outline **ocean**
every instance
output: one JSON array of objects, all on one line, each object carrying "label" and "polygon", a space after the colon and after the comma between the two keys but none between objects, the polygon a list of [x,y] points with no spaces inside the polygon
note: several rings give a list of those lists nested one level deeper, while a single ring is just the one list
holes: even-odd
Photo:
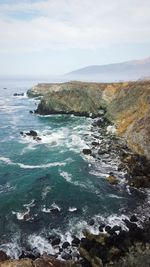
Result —
[{"label": "ocean", "polygon": [[[67,241],[71,242],[72,236],[82,236],[82,229],[87,228],[94,233],[98,233],[98,227],[101,222],[107,221],[110,225],[117,224],[122,224],[122,219],[133,213],[144,200],[145,196],[145,192],[137,190],[130,191],[124,180],[121,173],[119,186],[113,186],[108,183],[105,178],[112,170],[117,172],[117,167],[119,163],[119,159],[116,155],[107,162],[95,159],[82,153],[83,148],[89,148],[94,139],[94,135],[98,135],[100,130],[91,126],[93,121],[91,118],[78,117],[71,115],[57,115],[43,116],[30,113],[30,110],[35,110],[39,102],[38,99],[27,98],[26,91],[38,82],[33,81],[13,80],[1,80],[0,83],[0,248],[13,258],[18,258],[22,251],[28,248],[33,249],[37,249],[40,253],[47,252],[51,254],[55,254],[55,250],[48,241],[49,236],[53,234],[58,234],[61,238],[61,242]],[[41,140],[37,141],[30,137],[21,135],[20,132],[28,132],[31,130],[36,131]],[[14,93],[24,93],[24,96],[14,96]],[[94,227],[89,223],[91,219],[95,220]]]}]

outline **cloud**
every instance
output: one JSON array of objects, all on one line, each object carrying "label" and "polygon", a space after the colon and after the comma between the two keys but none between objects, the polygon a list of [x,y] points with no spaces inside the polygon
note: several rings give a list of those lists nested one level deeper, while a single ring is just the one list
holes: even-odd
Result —
[{"label": "cloud", "polygon": [[0,52],[7,53],[27,52],[51,50],[61,50],[73,48],[82,49],[94,49],[106,47],[119,43],[150,43],[150,37],[149,31],[150,25],[150,1],[148,0],[141,1],[137,0],[104,0],[49,0],[41,1],[7,1],[7,3],[0,4]]}]

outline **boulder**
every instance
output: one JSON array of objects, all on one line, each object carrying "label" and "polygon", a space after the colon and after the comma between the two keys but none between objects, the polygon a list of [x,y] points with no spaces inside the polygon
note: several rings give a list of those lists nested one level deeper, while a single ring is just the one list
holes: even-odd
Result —
[{"label": "boulder", "polygon": [[93,226],[95,223],[94,219],[92,219],[87,223],[91,226]]},{"label": "boulder", "polygon": [[80,239],[76,237],[74,237],[72,241],[72,246],[78,247],[80,243]]},{"label": "boulder", "polygon": [[105,228],[105,224],[101,224],[99,227],[99,231],[102,232],[103,232],[104,228]]},{"label": "boulder", "polygon": [[110,175],[106,177],[106,180],[112,185],[117,185],[118,184],[118,180],[114,175]]},{"label": "boulder", "polygon": [[60,237],[55,237],[51,242],[52,246],[54,246],[59,245],[61,241]]},{"label": "boulder", "polygon": [[62,248],[65,249],[69,247],[70,245],[70,243],[66,241],[66,242],[63,243]]},{"label": "boulder", "polygon": [[62,252],[61,257],[62,259],[67,260],[71,260],[72,258],[71,254],[64,252]]},{"label": "boulder", "polygon": [[0,252],[0,262],[8,260],[9,258],[5,252],[1,251]]},{"label": "boulder", "polygon": [[130,219],[131,222],[138,222],[138,220],[136,216],[134,215],[132,215]]},{"label": "boulder", "polygon": [[99,142],[93,141],[92,140],[92,144],[91,142],[92,146],[99,146],[100,145]]},{"label": "boulder", "polygon": [[83,154],[88,155],[90,155],[92,153],[91,149],[84,149],[82,150]]},{"label": "boulder", "polygon": [[37,137],[37,132],[33,130],[30,130],[30,132],[27,132],[26,135],[33,136],[33,137]]}]

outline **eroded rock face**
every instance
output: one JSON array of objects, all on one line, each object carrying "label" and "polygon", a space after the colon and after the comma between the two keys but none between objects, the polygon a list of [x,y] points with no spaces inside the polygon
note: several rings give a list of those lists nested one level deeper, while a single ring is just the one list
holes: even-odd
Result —
[{"label": "eroded rock face", "polygon": [[0,267],[63,267],[67,266],[69,267],[69,263],[66,263],[58,260],[53,257],[49,256],[45,254],[42,257],[35,260],[34,261],[30,259],[13,260],[9,260],[1,262],[0,263]]},{"label": "eroded rock face", "polygon": [[4,262],[0,262],[0,267],[33,267],[32,262],[30,259],[24,259],[20,260],[9,260]]},{"label": "eroded rock face", "polygon": [[93,83],[71,82],[59,84],[39,84],[28,91],[28,95],[32,97],[42,95],[43,97],[38,107],[36,112],[42,114],[76,114],[74,115],[97,117],[100,115],[100,110],[104,109],[106,118],[107,118],[116,125],[116,131],[119,136],[123,137],[128,146],[135,152],[141,155],[144,155],[150,159],[150,81],[142,81],[138,82],[112,83],[111,84],[103,83]]}]

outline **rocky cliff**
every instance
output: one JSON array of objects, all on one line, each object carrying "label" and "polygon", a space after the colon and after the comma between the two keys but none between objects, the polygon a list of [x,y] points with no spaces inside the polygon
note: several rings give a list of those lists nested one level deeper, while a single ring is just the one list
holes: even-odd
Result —
[{"label": "rocky cliff", "polygon": [[129,147],[135,152],[141,155],[145,155],[150,160],[150,81],[140,81],[138,82],[114,83],[93,83],[71,82],[59,84],[39,84],[28,91],[28,96],[32,97],[43,96],[36,112],[40,114],[55,114],[60,113],[98,117],[101,109],[106,110],[106,117],[115,125],[117,134],[122,137],[123,137]]}]

